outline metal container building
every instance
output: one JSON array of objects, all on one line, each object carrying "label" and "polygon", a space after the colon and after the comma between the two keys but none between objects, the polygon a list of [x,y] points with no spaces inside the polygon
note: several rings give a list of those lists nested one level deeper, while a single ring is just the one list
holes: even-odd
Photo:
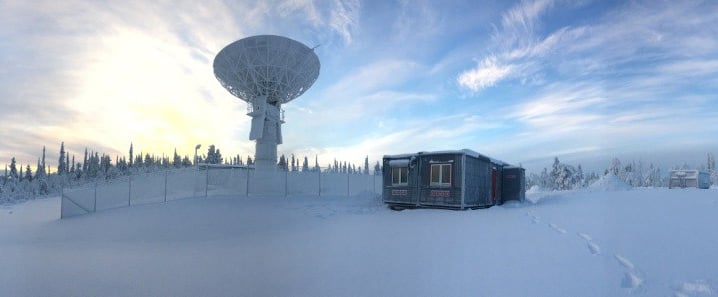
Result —
[{"label": "metal container building", "polygon": [[708,189],[711,183],[710,179],[710,175],[706,172],[701,171],[697,170],[671,170],[669,173],[669,188],[685,188],[687,187],[703,189]]},{"label": "metal container building", "polygon": [[461,209],[472,208],[483,208],[502,203],[508,200],[516,200],[523,201],[525,196],[525,174],[523,168],[511,166],[501,161],[493,159],[470,150],[465,149],[454,151],[420,152],[415,154],[387,155],[383,157],[383,187],[382,196],[385,203],[393,207],[431,207]]}]

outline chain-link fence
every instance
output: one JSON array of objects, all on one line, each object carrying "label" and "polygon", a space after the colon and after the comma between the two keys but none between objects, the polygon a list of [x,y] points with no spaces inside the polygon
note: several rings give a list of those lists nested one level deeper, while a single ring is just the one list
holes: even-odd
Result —
[{"label": "chain-link fence", "polygon": [[158,203],[185,198],[229,195],[236,196],[268,195],[275,196],[352,196],[367,192],[377,194],[382,192],[382,175],[347,173],[340,173],[321,171],[281,171],[259,172],[251,168],[239,166],[200,166],[200,168],[179,169],[129,176],[91,184],[62,191],[61,218],[70,217],[108,209],[151,203]]}]

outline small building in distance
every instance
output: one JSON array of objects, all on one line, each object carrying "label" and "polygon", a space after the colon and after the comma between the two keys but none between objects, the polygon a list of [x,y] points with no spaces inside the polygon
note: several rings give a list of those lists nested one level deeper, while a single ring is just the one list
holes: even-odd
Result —
[{"label": "small building in distance", "polygon": [[524,201],[525,197],[525,172],[523,168],[510,165],[502,161],[490,158],[468,149],[452,151],[420,152],[412,154],[386,155],[383,159],[383,186],[382,195],[384,203],[393,208],[420,207],[432,207],[457,209],[478,208],[485,208],[511,200]]},{"label": "small building in distance", "polygon": [[710,188],[711,181],[710,180],[710,176],[708,172],[701,171],[697,170],[671,170],[669,173],[669,188],[693,188],[706,189]]}]

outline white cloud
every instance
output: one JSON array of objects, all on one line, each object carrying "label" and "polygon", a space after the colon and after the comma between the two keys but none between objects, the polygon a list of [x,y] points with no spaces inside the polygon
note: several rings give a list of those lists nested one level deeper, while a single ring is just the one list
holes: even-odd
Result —
[{"label": "white cloud", "polygon": [[458,76],[457,80],[460,85],[475,92],[494,85],[499,81],[507,77],[511,74],[513,67],[510,65],[500,65],[497,61],[496,57],[491,56],[484,59],[474,68],[463,72]]},{"label": "white cloud", "polygon": [[343,39],[346,45],[352,43],[352,34],[358,29],[360,13],[360,4],[359,0],[335,0],[330,16],[329,23],[330,27],[336,31]]}]

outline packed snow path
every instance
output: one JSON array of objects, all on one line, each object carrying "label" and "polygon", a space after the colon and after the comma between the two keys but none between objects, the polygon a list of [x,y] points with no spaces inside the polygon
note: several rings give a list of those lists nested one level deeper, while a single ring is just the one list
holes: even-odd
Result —
[{"label": "packed snow path", "polygon": [[0,296],[312,296],[718,296],[718,237],[714,229],[718,224],[718,190],[637,189],[632,191],[531,193],[524,204],[510,203],[484,210],[462,211],[422,209],[397,212],[386,209],[375,197],[223,197],[191,199],[111,210],[64,220],[58,220],[59,199],[43,199],[0,209]]}]

